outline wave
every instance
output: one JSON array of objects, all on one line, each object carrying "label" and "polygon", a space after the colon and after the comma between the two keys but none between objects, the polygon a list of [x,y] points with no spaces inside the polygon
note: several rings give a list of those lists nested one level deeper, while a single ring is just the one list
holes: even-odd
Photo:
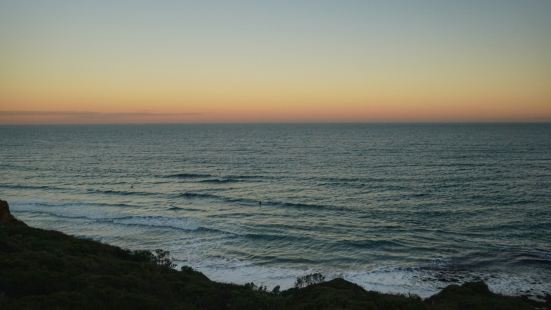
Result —
[{"label": "wave", "polygon": [[359,248],[362,249],[371,248],[371,249],[375,248],[379,250],[384,249],[394,249],[399,248],[401,249],[410,248],[409,246],[400,242],[389,240],[342,240],[338,243],[347,247]]},{"label": "wave", "polygon": [[41,201],[35,201],[31,200],[29,201],[16,201],[12,204],[16,206],[21,204],[26,205],[38,206],[51,207],[60,207],[77,206],[75,207],[84,206],[112,207],[131,208],[139,208],[142,206],[137,205],[122,203],[113,203],[91,202],[83,202],[79,201],[63,202],[59,202],[53,203]]},{"label": "wave", "polygon": [[551,266],[551,253],[547,251],[538,249],[533,249],[529,252],[525,251],[511,255],[507,259],[508,263],[520,266],[527,266],[538,265]]},{"label": "wave", "polygon": [[229,178],[242,179],[240,180],[247,179],[273,179],[276,177],[270,176],[252,175],[226,175],[225,178]]},{"label": "wave", "polygon": [[262,233],[246,233],[239,236],[249,239],[257,241],[274,241],[297,242],[311,242],[316,239],[306,236],[300,236],[285,234]]},{"label": "wave", "polygon": [[[301,209],[305,209],[318,210],[323,209],[336,211],[345,210],[345,208],[341,207],[319,204],[295,203],[287,202],[277,202],[267,201],[266,204],[269,205],[285,207],[292,208]],[[262,206],[266,203],[262,202]]]},{"label": "wave", "polygon": [[198,178],[213,177],[213,176],[209,174],[193,173],[179,173],[175,174],[172,174],[166,175],[163,177],[168,178],[174,178],[185,179]]},{"label": "wave", "polygon": [[89,193],[108,194],[121,195],[128,196],[126,195],[146,196],[156,196],[160,194],[160,193],[149,192],[133,191],[128,191],[110,190],[92,189],[88,189],[87,192]]},{"label": "wave", "polygon": [[260,201],[255,199],[245,198],[235,198],[223,196],[208,193],[186,192],[179,194],[179,197],[193,199],[197,198],[198,199],[207,199],[216,200],[224,202],[235,203],[243,205],[251,206],[268,207],[277,207],[288,208],[301,209],[318,210],[322,209],[338,211],[345,210],[345,208],[328,205],[319,204],[315,204],[299,203],[264,200]]},{"label": "wave", "polygon": [[[343,278],[368,290],[394,294],[415,294],[423,298],[427,298],[437,293],[444,287],[450,284],[461,284],[466,282],[484,280],[493,292],[509,295],[545,296],[551,292],[551,287],[548,276],[532,272],[527,272],[519,274],[500,272],[448,271],[423,269],[414,267],[382,266],[371,268],[366,270],[331,268],[320,266],[312,268],[295,268],[271,266],[243,261],[228,260],[223,258],[217,259],[212,258],[195,262],[181,261],[182,264],[189,265],[202,272],[210,278],[216,280],[241,284],[250,282],[261,283],[271,288],[277,285],[284,289],[292,288],[296,277],[317,272],[324,274],[328,280],[339,277]],[[311,261],[298,259],[290,259],[280,258],[281,264],[286,266],[298,264],[310,266],[314,265]]]},{"label": "wave", "polygon": [[191,192],[187,192],[179,194],[179,197],[190,198],[221,198],[221,197],[216,195],[210,194],[201,193]]},{"label": "wave", "polygon": [[190,199],[208,199],[216,201],[231,203],[235,203],[237,204],[251,206],[258,205],[259,201],[253,199],[241,198],[234,198],[222,196],[214,194],[205,193],[189,192],[179,194],[179,197]]},{"label": "wave", "polygon": [[312,180],[318,180],[323,182],[336,183],[351,183],[362,182],[366,183],[379,182],[395,182],[400,180],[399,178],[393,177],[395,178],[389,177],[324,177],[318,178],[320,177],[309,178]]},{"label": "wave", "polygon": [[551,259],[540,257],[542,258],[518,258],[513,261],[513,264],[520,266],[531,266],[536,265],[547,266],[551,266]]},{"label": "wave", "polygon": [[184,231],[200,231],[215,232],[225,234],[230,234],[229,232],[201,226],[199,222],[193,219],[189,218],[178,217],[178,218],[162,216],[132,216],[110,217],[98,217],[82,215],[70,215],[41,210],[18,210],[19,213],[36,214],[40,214],[62,219],[82,220],[103,223],[111,223],[117,225],[132,226],[151,227],[166,228]]},{"label": "wave", "polygon": [[168,208],[165,210],[174,211],[203,211],[200,209],[196,208],[182,207],[172,206]]},{"label": "wave", "polygon": [[234,198],[207,193],[190,192],[180,193],[179,197],[187,198],[192,199],[207,199],[220,201],[222,202],[235,203],[243,205],[247,205],[251,206],[259,204],[259,201],[254,199],[240,198]]},{"label": "wave", "polygon": [[[335,210],[345,210],[345,208],[328,205],[274,201],[260,201],[255,199],[245,198],[236,198],[207,193],[188,192],[177,194],[166,194],[155,192],[132,191],[108,189],[86,189],[87,193],[111,195],[132,196],[154,196],[165,195],[177,198],[199,199],[199,198],[215,200],[230,203],[252,206],[256,205],[270,207],[276,207],[318,210],[322,209]],[[53,187],[45,185],[20,185],[0,184],[0,188],[38,189],[59,190],[70,190],[72,189],[65,188]],[[205,183],[225,183],[238,182],[241,180],[234,178],[230,178],[226,179],[209,179],[198,181]],[[81,205],[86,203],[75,203]]]},{"label": "wave", "polygon": [[179,218],[160,216],[129,216],[125,217],[114,218],[112,221],[115,224],[119,224],[131,226],[144,226],[148,227],[169,228],[178,230],[189,231],[220,231],[200,226],[198,222],[192,219],[188,218],[184,218],[178,217]]},{"label": "wave", "polygon": [[200,183],[218,184],[233,183],[240,182],[244,180],[232,178],[218,178],[216,179],[206,179],[198,181]]},{"label": "wave", "polygon": [[255,175],[220,175],[197,173],[179,173],[175,174],[171,174],[160,176],[166,178],[189,179],[201,179],[196,182],[205,183],[223,183],[238,182],[248,180],[257,180],[270,179],[271,177]]},{"label": "wave", "polygon": [[61,219],[80,220],[89,221],[99,223],[107,223],[117,225],[129,226],[148,227],[168,229],[190,232],[194,231],[201,232],[211,232],[224,235],[230,235],[241,238],[257,241],[284,241],[289,242],[312,241],[312,238],[305,236],[295,236],[283,234],[259,233],[238,233],[207,227],[203,226],[200,222],[194,219],[186,217],[151,216],[143,215],[120,216],[116,217],[94,216],[79,214],[62,214],[55,212],[45,210],[27,209],[21,209],[16,212],[31,214],[39,214]]},{"label": "wave", "polygon": [[46,185],[32,185],[12,184],[0,184],[0,188],[17,189],[39,189],[58,190],[72,190],[69,188],[65,188],[52,186]]},{"label": "wave", "polygon": [[61,214],[49,211],[24,209],[22,210],[13,210],[19,213],[36,214],[38,214],[50,216],[57,218],[66,219],[76,219],[93,221],[102,222],[109,222],[113,219],[107,218],[95,217],[91,216],[79,215],[73,215]]},{"label": "wave", "polygon": [[[528,273],[516,274],[501,272],[482,272],[463,270],[448,270],[413,268],[393,267],[395,268],[383,268],[370,271],[350,272],[346,272],[342,275],[346,279],[359,285],[369,290],[373,290],[390,293],[413,293],[425,298],[437,293],[441,288],[451,284],[459,284],[472,281],[478,281],[482,280],[486,282],[492,291],[503,294],[510,295],[521,295],[542,296],[549,292],[551,288],[544,276],[533,273]],[[526,288],[530,288],[529,293]]]}]

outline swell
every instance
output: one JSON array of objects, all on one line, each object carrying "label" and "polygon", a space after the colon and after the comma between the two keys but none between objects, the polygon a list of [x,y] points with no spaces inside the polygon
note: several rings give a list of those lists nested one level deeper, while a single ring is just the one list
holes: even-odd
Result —
[{"label": "swell", "polygon": [[215,184],[220,183],[224,183],[241,182],[249,180],[255,180],[260,181],[265,179],[269,179],[272,177],[253,175],[220,175],[201,173],[178,173],[176,174],[161,175],[160,178],[190,180],[201,183],[211,183]]},{"label": "swell", "polygon": [[[316,210],[345,210],[345,208],[337,207],[329,205],[315,204],[299,203],[276,201],[261,201],[261,205],[259,200],[247,198],[235,198],[208,193],[194,192],[186,192],[178,194],[165,194],[157,192],[129,191],[123,190],[101,189],[87,189],[85,193],[92,194],[117,195],[124,196],[162,196],[166,198],[204,199],[208,199],[217,201],[252,206],[273,207]],[[46,186],[46,185],[35,186],[31,185],[18,185],[0,184],[0,188],[21,189],[36,189],[59,190],[74,190],[72,189]],[[87,204],[85,203],[66,203],[69,204]]]},{"label": "swell", "polygon": [[162,194],[160,193],[151,192],[131,191],[111,190],[92,189],[88,189],[87,192],[90,193],[95,193],[102,194],[113,195],[132,196],[130,195],[139,196],[157,196]]},{"label": "swell", "polygon": [[82,215],[71,215],[61,214],[53,212],[40,210],[18,210],[19,213],[36,214],[45,215],[60,219],[81,220],[103,223],[108,223],[117,225],[130,226],[149,227],[166,228],[183,231],[213,232],[225,234],[231,234],[221,230],[200,226],[192,220],[187,218],[176,218],[161,216],[132,216],[110,217],[94,217]]},{"label": "swell", "polygon": [[240,179],[230,178],[217,178],[215,179],[206,179],[198,181],[199,183],[218,184],[234,183],[244,181]]},{"label": "swell", "polygon": [[401,242],[389,240],[365,239],[367,240],[339,240],[338,243],[339,247],[342,247],[350,249],[354,248],[362,250],[369,249],[378,250],[386,250],[393,251],[395,250],[408,251],[414,248],[410,245]]},{"label": "swell", "polygon": [[293,208],[291,209],[323,210],[346,210],[345,208],[328,205],[318,204],[297,203],[289,202],[275,201],[265,200],[261,201],[253,199],[245,198],[235,198],[206,193],[189,192],[185,192],[178,195],[179,197],[189,199],[207,199],[219,201],[224,202],[233,203],[251,206],[266,207]]},{"label": "swell", "polygon": [[547,266],[547,267],[551,266],[551,258],[547,257],[531,255],[522,255],[517,257],[516,257],[510,262],[514,265],[521,266],[532,266],[536,265]]},{"label": "swell", "polygon": [[17,210],[18,213],[29,214],[37,214],[44,215],[60,219],[75,220],[81,220],[99,223],[104,223],[132,227],[146,227],[169,229],[188,232],[208,232],[247,239],[257,242],[296,242],[315,241],[315,239],[305,236],[296,236],[280,234],[266,233],[256,233],[252,232],[246,233],[237,233],[214,228],[206,227],[199,224],[199,222],[189,218],[178,218],[162,216],[130,216],[108,217],[98,217],[82,215],[70,215],[54,212],[42,210]]},{"label": "swell", "polygon": [[263,233],[247,233],[239,236],[252,240],[263,242],[276,242],[280,241],[287,242],[309,242],[316,241],[316,239],[305,235],[301,236],[285,234]]},{"label": "swell", "polygon": [[54,186],[44,185],[32,185],[10,184],[0,184],[0,188],[13,189],[39,190],[61,191],[77,193],[99,194],[116,195],[131,196],[129,195],[144,196],[156,196],[162,193],[147,192],[135,191],[129,191],[105,189],[87,189],[67,188]]},{"label": "swell", "polygon": [[209,174],[193,173],[175,173],[177,174],[172,174],[161,176],[167,178],[187,179],[200,178],[211,177],[213,176]]},{"label": "swell", "polygon": [[138,208],[141,206],[123,203],[103,203],[81,202],[76,201],[74,202],[66,202],[54,203],[34,201],[20,201],[15,203],[16,205],[19,204],[48,207],[56,207],[79,206],[97,206],[101,207],[103,206],[110,207],[133,208]]},{"label": "swell", "polygon": [[56,190],[71,190],[73,189],[46,185],[32,185],[12,184],[0,184],[0,188],[13,189],[37,189]]}]

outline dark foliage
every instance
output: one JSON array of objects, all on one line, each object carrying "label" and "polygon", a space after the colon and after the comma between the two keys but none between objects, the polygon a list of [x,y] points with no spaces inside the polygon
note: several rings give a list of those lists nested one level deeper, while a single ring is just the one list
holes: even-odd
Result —
[{"label": "dark foliage", "polygon": [[154,256],[154,261],[157,265],[162,266],[166,268],[171,268],[171,269],[176,267],[176,265],[173,261],[170,256],[170,252],[165,250],[159,249],[157,249],[153,252]]},{"label": "dark foliage", "polygon": [[0,225],[0,309],[246,309],[533,309],[537,306],[543,308],[544,304],[537,304],[522,298],[501,296],[491,293],[483,283],[472,283],[461,286],[450,286],[437,295],[425,301],[415,297],[368,292],[356,285],[341,279],[324,282],[323,275],[310,275],[302,278],[299,287],[280,292],[278,287],[269,293],[265,286],[258,287],[252,283],[245,285],[236,285],[213,282],[202,274],[188,267],[182,267],[180,272],[176,270],[168,252],[160,250],[154,251],[129,251],[90,240],[79,239],[57,232],[37,229],[20,225]]},{"label": "dark foliage", "polygon": [[325,276],[324,276],[320,273],[313,273],[311,274],[305,275],[297,278],[295,283],[295,287],[297,288],[301,288],[315,284],[321,283],[325,280]]}]

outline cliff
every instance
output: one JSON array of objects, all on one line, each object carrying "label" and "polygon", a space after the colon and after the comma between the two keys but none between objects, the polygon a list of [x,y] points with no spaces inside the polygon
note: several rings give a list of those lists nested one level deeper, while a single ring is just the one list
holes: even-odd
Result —
[{"label": "cliff", "polygon": [[526,298],[503,296],[490,292],[484,283],[470,283],[460,286],[454,285],[450,286],[437,295],[425,300],[412,296],[393,295],[367,291],[352,283],[339,279],[315,284],[302,288],[295,288],[280,292],[268,292],[251,285],[238,285],[213,282],[202,274],[186,266],[180,271],[174,270],[166,252],[131,251],[89,240],[76,238],[59,232],[32,228],[12,216],[6,202],[0,200],[0,309],[550,309],[549,304],[537,303]]},{"label": "cliff", "polygon": [[20,225],[27,226],[23,222],[16,219],[11,213],[9,209],[9,206],[7,202],[3,200],[0,200],[0,225]]}]

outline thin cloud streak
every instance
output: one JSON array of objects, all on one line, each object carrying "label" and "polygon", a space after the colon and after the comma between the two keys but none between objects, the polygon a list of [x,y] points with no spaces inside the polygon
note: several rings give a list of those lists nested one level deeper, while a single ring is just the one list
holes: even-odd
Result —
[{"label": "thin cloud streak", "polygon": [[28,124],[32,123],[41,124],[95,124],[129,123],[182,122],[186,122],[195,120],[195,118],[203,115],[203,113],[196,112],[182,113],[167,113],[145,112],[103,112],[81,111],[57,111],[5,110],[0,112],[0,124]]},{"label": "thin cloud streak", "polygon": [[194,116],[203,115],[203,113],[194,112],[186,113],[165,113],[143,112],[133,112],[129,113],[127,112],[111,113],[101,112],[79,111],[0,111],[0,116],[78,116],[82,117],[97,116],[112,116],[116,117],[139,116]]}]

